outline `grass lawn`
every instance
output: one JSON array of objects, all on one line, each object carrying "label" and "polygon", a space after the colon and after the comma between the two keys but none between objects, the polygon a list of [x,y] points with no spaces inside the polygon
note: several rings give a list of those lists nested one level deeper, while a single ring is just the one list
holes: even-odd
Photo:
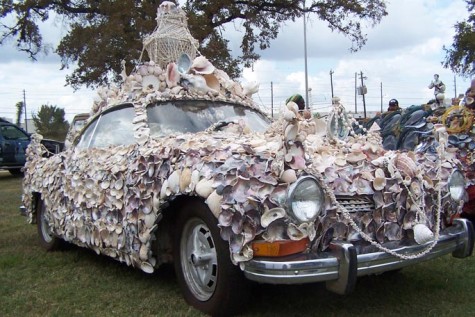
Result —
[{"label": "grass lawn", "polygon": [[[104,256],[99,256],[87,249],[71,246],[64,250],[55,252],[47,252],[40,248],[37,239],[36,226],[28,224],[18,211],[21,200],[21,178],[15,178],[7,172],[0,171],[0,316],[203,316],[199,312],[187,305],[181,296],[172,268],[164,267],[150,275]],[[459,259],[447,256],[404,269],[397,273],[366,277],[359,279],[354,293],[345,297],[328,292],[323,284],[292,286],[255,285],[252,304],[244,316],[475,316],[475,258]]]}]

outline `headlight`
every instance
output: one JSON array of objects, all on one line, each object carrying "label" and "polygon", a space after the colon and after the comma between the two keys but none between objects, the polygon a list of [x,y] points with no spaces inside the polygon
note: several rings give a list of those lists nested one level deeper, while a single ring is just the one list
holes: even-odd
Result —
[{"label": "headlight", "polygon": [[296,181],[289,189],[288,200],[288,205],[291,215],[293,215],[295,219],[301,222],[306,222],[313,221],[320,213],[324,207],[324,193],[316,179],[310,176],[305,176]]},{"label": "headlight", "polygon": [[466,184],[464,174],[460,171],[459,170],[455,170],[450,177],[448,183],[448,187],[452,198],[455,200],[459,201],[463,199],[465,194],[465,190]]}]

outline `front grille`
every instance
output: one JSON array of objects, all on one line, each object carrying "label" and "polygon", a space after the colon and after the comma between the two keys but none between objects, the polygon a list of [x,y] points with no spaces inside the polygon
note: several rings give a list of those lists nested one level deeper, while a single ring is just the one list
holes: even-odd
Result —
[{"label": "front grille", "polygon": [[373,200],[368,196],[339,196],[337,195],[336,197],[339,204],[342,206],[351,213],[358,212],[370,212],[374,211],[375,208]]}]

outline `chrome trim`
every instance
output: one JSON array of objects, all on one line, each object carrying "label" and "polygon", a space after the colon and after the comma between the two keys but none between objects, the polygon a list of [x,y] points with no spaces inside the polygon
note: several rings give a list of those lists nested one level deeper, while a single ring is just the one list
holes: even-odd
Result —
[{"label": "chrome trim", "polygon": [[286,205],[288,209],[290,216],[299,223],[306,222],[301,220],[296,216],[294,211],[292,207],[292,203],[294,199],[295,193],[296,188],[303,182],[309,179],[315,182],[317,186],[320,193],[320,198],[322,198],[323,202],[320,207],[320,209],[316,212],[315,216],[306,221],[311,221],[317,218],[322,212],[324,208],[324,199],[325,195],[322,187],[318,180],[313,176],[307,175],[298,178],[295,182],[290,185],[287,194],[286,201]]},{"label": "chrome trim", "polygon": [[336,195],[336,199],[339,204],[344,207],[347,211],[351,213],[362,212],[371,212],[375,210],[374,202],[373,199],[367,196],[363,195],[348,196],[344,195]]},{"label": "chrome trim", "polygon": [[[455,219],[453,226],[449,227],[440,234],[438,243],[429,253],[417,259],[404,260],[384,252],[378,251],[368,253],[356,254],[356,247],[348,242],[334,241],[330,247],[330,251],[317,254],[303,254],[290,256],[283,258],[255,258],[244,264],[244,274],[248,279],[262,283],[279,284],[299,284],[326,281],[328,289],[339,294],[346,294],[352,290],[357,276],[376,274],[397,269],[452,253],[454,257],[461,258],[472,255],[474,240],[474,234],[472,225],[467,219]],[[401,245],[390,248],[394,251],[403,254],[412,254],[423,251],[428,244],[424,245]]]},{"label": "chrome trim", "polygon": [[19,211],[21,216],[25,216],[26,218],[27,214],[27,210],[26,207],[22,205],[22,206],[19,207]]}]

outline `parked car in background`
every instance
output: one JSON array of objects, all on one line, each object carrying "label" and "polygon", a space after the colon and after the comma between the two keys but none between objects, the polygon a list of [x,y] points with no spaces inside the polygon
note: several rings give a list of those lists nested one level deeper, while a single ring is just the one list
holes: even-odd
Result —
[{"label": "parked car in background", "polygon": [[[26,131],[14,124],[0,118],[0,169],[8,170],[13,175],[22,175],[22,169],[26,161],[25,152],[27,147],[31,140],[30,135]],[[42,140],[41,143],[47,151],[46,153],[59,153],[63,148],[64,143],[52,140]]]},{"label": "parked car in background", "polygon": [[75,115],[72,121],[68,132],[65,139],[65,147],[69,147],[74,138],[77,134],[86,124],[88,119],[89,119],[90,115],[89,113],[82,113]]},{"label": "parked car in background", "polygon": [[[228,316],[245,309],[251,294],[250,281],[275,284],[294,284],[325,282],[329,290],[343,295],[354,290],[357,277],[395,270],[447,254],[460,258],[471,256],[473,247],[473,229],[469,221],[454,217],[461,211],[465,189],[465,180],[457,165],[438,152],[430,155],[384,151],[378,131],[370,131],[365,135],[354,135],[351,130],[351,120],[337,99],[322,133],[314,120],[303,117],[294,102],[287,103],[279,120],[271,121],[251,99],[255,89],[232,80],[196,52],[197,45],[192,37],[175,41],[177,34],[186,35],[187,29],[173,30],[187,25],[184,11],[165,1],[158,12],[158,29],[143,42],[151,60],[137,65],[131,74],[124,74],[121,88],[101,90],[94,102],[88,123],[73,140],[71,146],[61,153],[45,158],[40,136],[34,134],[27,150],[21,212],[37,225],[40,244],[47,250],[54,250],[65,240],[151,273],[163,263],[173,263],[184,298],[191,305],[208,314]],[[161,51],[161,43],[168,47],[174,42],[178,47]],[[165,51],[173,55],[163,56],[157,53]]]}]

